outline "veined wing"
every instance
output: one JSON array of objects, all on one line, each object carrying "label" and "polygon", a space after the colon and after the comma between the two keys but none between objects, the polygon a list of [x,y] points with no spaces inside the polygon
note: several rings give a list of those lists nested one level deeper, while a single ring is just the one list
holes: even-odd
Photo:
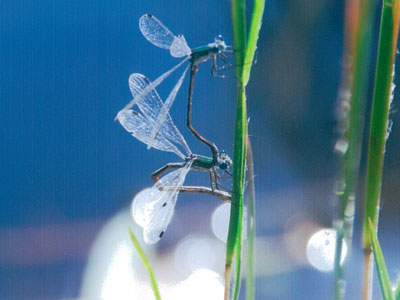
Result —
[{"label": "veined wing", "polygon": [[150,42],[156,46],[161,48],[170,50],[170,54],[174,57],[182,57],[186,55],[190,55],[191,51],[182,35],[177,37],[163,24],[154,16],[150,14],[144,14],[139,20],[139,27],[144,37]]},{"label": "veined wing", "polygon": [[123,110],[126,110],[131,108],[146,97],[148,93],[155,89],[158,86],[178,68],[190,58],[186,58],[169,70],[162,74],[154,81],[145,88],[139,93],[135,95],[133,99],[125,106]]},{"label": "veined wing", "polygon": [[[145,144],[149,144],[149,138],[153,128],[153,125],[144,116],[137,112],[132,110],[123,110],[118,113],[117,118],[122,126],[136,138]],[[183,159],[187,158],[178,148],[163,135],[159,134],[152,142],[152,147],[162,151],[171,152],[176,154]]]},{"label": "veined wing", "polygon": [[183,35],[179,35],[177,38],[176,36],[170,48],[170,52],[171,56],[179,58],[180,57],[186,56],[190,56],[192,53],[192,52],[185,39]]},{"label": "veined wing", "polygon": [[169,112],[170,109],[175,100],[177,94],[182,84],[188,69],[190,65],[188,65],[177,82],[166,100],[163,104],[160,110],[158,115],[154,121],[154,126],[150,136],[148,145],[148,149],[152,147],[153,146],[153,142],[160,131],[164,132],[165,123],[166,124],[170,122],[169,119],[172,122]]},{"label": "veined wing", "polygon": [[160,179],[152,188],[141,191],[133,200],[132,205],[132,214],[137,224],[143,227],[143,233],[144,241],[149,244],[153,244],[160,240],[171,220],[173,215],[174,209],[179,192],[179,188],[183,185],[186,176],[191,167],[192,161],[190,161],[182,168],[171,172]]},{"label": "veined wing", "polygon": [[[176,96],[177,90],[174,94],[175,87],[166,101],[165,105],[155,89],[150,89],[147,93],[145,97],[141,97],[137,103],[140,110],[148,121],[149,124],[152,128],[148,136],[147,142],[148,148],[153,147],[153,143],[156,141],[156,137],[160,134],[173,143],[180,146],[188,155],[192,154],[185,140],[173,122],[171,117],[169,114],[169,108],[171,105]],[[129,85],[134,98],[141,94],[151,86],[150,80],[145,76],[138,73],[130,74],[129,81]],[[187,67],[183,75],[186,73]],[[169,107],[165,106],[169,104]],[[180,84],[178,88],[179,91]]]}]

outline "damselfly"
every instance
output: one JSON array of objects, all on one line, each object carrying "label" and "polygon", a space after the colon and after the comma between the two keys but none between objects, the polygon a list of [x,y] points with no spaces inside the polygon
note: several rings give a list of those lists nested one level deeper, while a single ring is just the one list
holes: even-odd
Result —
[{"label": "damselfly", "polygon": [[[222,189],[218,181],[219,176],[218,169],[229,174],[228,168],[233,164],[228,155],[223,152],[217,152],[211,157],[200,156],[192,153],[182,135],[173,122],[171,116],[167,113],[158,133],[153,141],[151,141],[151,134],[156,124],[156,120],[163,108],[163,102],[155,89],[151,87],[144,97],[140,97],[136,103],[140,112],[129,109],[123,109],[117,114],[117,118],[123,127],[136,138],[147,145],[151,142],[153,148],[174,153],[184,160],[181,162],[168,164],[154,172],[151,176],[155,183],[152,189],[143,191],[136,196],[132,205],[133,214],[137,223],[143,227],[144,240],[148,243],[155,243],[161,238],[171,219],[179,192],[194,193],[208,193],[228,202],[231,197],[230,193]],[[190,169],[208,172],[210,176],[210,187],[196,186],[183,186],[185,178]],[[152,85],[148,78],[141,74],[130,74],[129,81],[131,92],[134,98]],[[166,176],[160,177],[170,171]]]},{"label": "damselfly", "polygon": [[173,57],[185,57],[181,62],[160,76],[150,85],[134,98],[124,109],[127,110],[131,108],[161,83],[173,72],[188,60],[189,64],[185,69],[164,103],[163,108],[160,112],[155,121],[155,126],[153,127],[147,144],[149,148],[153,147],[156,142],[156,137],[168,115],[169,110],[172,105],[181,86],[187,72],[190,66],[190,80],[188,100],[187,119],[187,126],[198,139],[209,146],[214,156],[218,154],[218,149],[214,143],[205,138],[193,127],[191,119],[192,101],[194,78],[198,70],[198,64],[207,60],[212,59],[212,74],[216,74],[217,69],[217,57],[230,66],[228,58],[225,54],[233,52],[232,47],[226,45],[221,35],[217,36],[213,42],[206,45],[190,49],[183,35],[176,36],[163,24],[155,17],[150,14],[145,14],[139,20],[139,28],[146,39],[157,47],[168,49]]}]

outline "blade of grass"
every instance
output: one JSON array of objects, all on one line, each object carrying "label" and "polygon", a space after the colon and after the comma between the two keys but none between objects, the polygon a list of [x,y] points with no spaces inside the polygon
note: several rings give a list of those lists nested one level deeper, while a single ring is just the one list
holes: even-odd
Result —
[{"label": "blade of grass", "polygon": [[340,169],[338,177],[338,182],[341,190],[334,191],[339,195],[339,206],[337,218],[334,223],[337,233],[334,266],[334,300],[344,299],[346,286],[345,273],[347,260],[342,262],[342,250],[344,242],[348,247],[349,256],[351,251],[355,206],[355,202],[359,170],[363,128],[368,80],[370,54],[372,35],[373,14],[375,7],[374,1],[361,1],[347,0],[346,5],[345,32],[342,78],[339,101],[338,127],[340,134],[337,145],[345,145],[344,149],[338,148],[340,156],[339,161]]},{"label": "blade of grass", "polygon": [[371,299],[372,283],[372,278],[373,274],[372,269],[373,262],[371,258],[371,248],[372,242],[370,237],[368,220],[371,220],[374,230],[377,231],[382,180],[382,176],[387,130],[392,88],[394,63],[397,46],[397,41],[399,28],[400,6],[400,0],[384,0],[382,10],[378,50],[378,55],[373,100],[368,150],[366,184],[366,191],[365,189],[366,201],[364,211],[363,238],[364,260],[365,264],[364,269],[363,287],[364,295],[363,299]]},{"label": "blade of grass", "polygon": [[395,289],[394,296],[395,300],[400,300],[400,279],[397,284],[397,288]]},{"label": "blade of grass", "polygon": [[247,265],[246,288],[246,300],[255,300],[255,273],[254,269],[255,259],[255,252],[254,254],[255,246],[255,191],[254,178],[253,157],[251,144],[249,136],[247,138],[247,154],[248,176],[248,190],[247,213],[247,245],[248,243],[247,252]]},{"label": "blade of grass", "polygon": [[259,36],[259,32],[261,28],[262,22],[262,18],[264,13],[265,5],[265,0],[254,0],[254,3],[252,16],[249,30],[249,34],[246,49],[244,60],[243,72],[243,76],[242,78],[244,86],[247,86],[250,77],[250,73],[254,58],[255,52],[257,48],[257,43]]},{"label": "blade of grass", "polygon": [[246,0],[232,0],[232,18],[233,26],[234,44],[235,54],[236,72],[239,83],[242,82],[242,76],[243,72],[244,60],[246,49],[246,40],[247,36],[246,31]]},{"label": "blade of grass", "polygon": [[370,219],[368,219],[368,223],[369,227],[371,241],[375,260],[381,289],[384,300],[394,300],[390,281],[387,269],[382,251],[376,234],[375,229]]},{"label": "blade of grass", "polygon": [[[242,239],[241,235],[242,231],[243,200],[246,157],[247,119],[246,96],[245,88],[250,76],[251,66],[255,51],[264,8],[264,0],[256,0],[254,5],[249,38],[250,49],[248,49],[246,43],[246,19],[245,14],[246,4],[245,0],[232,0],[232,13],[234,40],[234,47],[236,51],[235,59],[237,67],[236,69],[238,81],[238,96],[236,110],[235,132],[234,145],[234,160],[232,202],[227,243],[225,273],[225,300],[229,299],[229,283],[231,267],[234,254],[236,258],[233,296],[233,300],[238,299],[240,288],[240,279],[241,259]],[[243,67],[248,65],[245,72]]]},{"label": "blade of grass", "polygon": [[238,80],[238,95],[236,109],[235,131],[234,138],[233,173],[233,183],[232,200],[226,251],[225,272],[225,288],[224,299],[229,300],[229,287],[231,267],[234,255],[236,252],[236,266],[235,270],[236,274],[234,284],[234,298],[238,296],[240,285],[241,237],[244,180],[246,150],[245,147],[245,138],[247,134],[247,117],[245,88],[242,80],[244,56],[246,45],[246,21],[245,10],[246,4],[245,0],[232,0],[232,14],[233,30],[235,54],[236,72]]},{"label": "blade of grass", "polygon": [[144,252],[140,246],[140,245],[130,228],[128,228],[129,233],[132,243],[140,257],[143,262],[144,263],[150,277],[152,289],[155,297],[157,300],[161,300],[161,298],[156,279],[154,273],[150,264]]},{"label": "blade of grass", "polygon": [[[252,66],[254,58],[262,22],[265,5],[265,0],[254,0],[253,12],[252,14],[245,54],[243,61],[242,79],[240,81],[243,86],[244,96],[244,102],[246,106],[246,99],[245,88],[249,81]],[[253,269],[254,261],[254,228],[255,224],[254,213],[254,198],[253,164],[250,141],[248,137],[247,124],[247,112],[246,114],[246,130],[245,134],[246,140],[246,151],[250,148],[251,166],[249,166],[249,174],[252,186],[251,191],[249,189],[249,199],[253,207],[248,210],[249,215],[247,220],[251,225],[249,229],[249,239],[248,258],[249,260],[247,281],[249,279],[248,286],[247,299],[254,299],[254,267]],[[235,286],[233,299],[237,299],[239,295],[240,283],[240,259],[238,259],[236,266]],[[239,258],[241,254],[242,240],[241,235],[242,231],[240,226],[238,234],[236,257]],[[245,170],[246,162],[245,160],[243,167]]]},{"label": "blade of grass", "polygon": [[240,271],[241,251],[242,237],[241,239],[242,225],[243,203],[244,179],[246,152],[244,139],[247,135],[247,117],[244,87],[240,83],[239,87],[239,91],[236,118],[234,152],[233,188],[229,227],[227,245],[225,273],[225,300],[229,299],[229,285],[230,271],[233,258],[233,255],[236,254],[236,263],[233,299],[237,299],[240,287]]}]

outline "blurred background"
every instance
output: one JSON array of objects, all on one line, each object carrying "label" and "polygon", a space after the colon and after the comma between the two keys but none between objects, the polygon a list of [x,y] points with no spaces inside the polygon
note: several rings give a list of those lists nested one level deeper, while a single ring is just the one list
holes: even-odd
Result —
[{"label": "blurred background", "polygon": [[[138,18],[145,13],[154,13],[174,34],[184,34],[190,47],[212,42],[216,35],[222,34],[228,44],[232,44],[230,1],[160,1],[97,1],[1,0],[0,5],[0,177],[0,299],[153,299],[147,273],[129,242],[128,225],[141,238],[141,230],[133,221],[130,212],[131,199],[142,189],[153,186],[149,174],[167,163],[181,160],[177,156],[156,150],[146,150],[146,146],[129,135],[113,118],[131,99],[127,78],[133,72],[143,73],[152,80],[179,62],[165,51],[148,43],[139,31]],[[321,229],[330,227],[335,213],[335,198],[332,192],[336,176],[337,158],[333,152],[337,135],[334,111],[340,79],[343,33],[343,1],[314,0],[304,1],[286,1],[268,0],[266,6],[257,55],[248,89],[249,132],[253,144],[257,201],[257,299],[325,299],[332,295],[332,272],[308,261],[306,248],[310,237]],[[225,252],[224,235],[228,208],[209,195],[179,195],[173,220],[159,244],[144,247],[159,279],[163,299],[221,299]],[[210,77],[210,62],[201,65],[195,81],[193,123],[202,134],[232,155],[236,80]],[[399,195],[400,158],[397,150],[400,145],[399,114],[391,115],[394,125],[387,144],[379,235],[391,279],[400,273],[400,242],[398,238],[400,206]],[[359,298],[361,254],[360,243],[361,205],[356,212],[355,235],[348,273],[351,283],[348,289],[348,299]],[[209,150],[195,140],[185,126],[187,77],[171,110],[171,115],[194,153],[209,155]],[[157,89],[164,100],[180,74],[179,70]],[[205,185],[208,181],[207,174],[190,172],[188,183]],[[395,90],[394,111],[398,106],[398,94]],[[380,299],[380,290],[374,289],[375,299]],[[364,153],[360,169],[364,173]]]}]

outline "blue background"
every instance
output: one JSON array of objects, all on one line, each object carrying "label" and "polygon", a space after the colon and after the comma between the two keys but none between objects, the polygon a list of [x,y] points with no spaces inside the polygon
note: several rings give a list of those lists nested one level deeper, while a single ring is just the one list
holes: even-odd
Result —
[{"label": "blue background", "polygon": [[[0,124],[0,231],[1,241],[0,260],[0,299],[58,299],[78,296],[82,272],[90,245],[104,222],[118,211],[128,206],[133,195],[152,184],[149,174],[167,162],[179,159],[173,155],[150,150],[133,138],[112,118],[131,99],[127,79],[132,72],[143,73],[152,80],[178,62],[165,51],[155,47],[144,39],[138,28],[138,18],[145,13],[153,13],[176,34],[184,34],[189,45],[193,47],[212,41],[217,34],[223,34],[228,44],[232,44],[229,1],[44,1],[2,0],[0,4]],[[334,214],[331,192],[334,181],[336,158],[332,150],[336,138],[334,108],[340,77],[340,64],[342,49],[343,1],[276,1],[267,1],[257,57],[248,89],[249,129],[254,147],[260,235],[281,234],[294,214],[304,216],[328,227]],[[210,63],[203,64],[196,79],[194,101],[194,125],[207,137],[232,155],[235,102],[235,81],[231,79],[215,79],[210,76]],[[393,115],[394,127],[387,150],[381,244],[388,255],[388,265],[399,265],[399,255],[389,255],[400,248],[399,240],[390,240],[391,228],[399,228],[398,177],[400,160],[395,154],[399,141],[397,114]],[[270,296],[276,283],[284,284],[280,299],[307,299],[329,295],[331,276],[304,267],[287,274],[260,280],[258,291],[262,297]],[[171,111],[173,118],[194,152],[208,155],[208,149],[196,142],[185,127],[186,97],[188,83],[186,79]],[[158,89],[164,100],[179,75],[178,71]],[[292,189],[301,191],[295,199],[274,197],[279,201],[271,201],[271,196]],[[356,229],[355,252],[359,254],[359,229]],[[360,217],[355,223],[360,229]],[[193,203],[187,200],[182,206]]]}]

